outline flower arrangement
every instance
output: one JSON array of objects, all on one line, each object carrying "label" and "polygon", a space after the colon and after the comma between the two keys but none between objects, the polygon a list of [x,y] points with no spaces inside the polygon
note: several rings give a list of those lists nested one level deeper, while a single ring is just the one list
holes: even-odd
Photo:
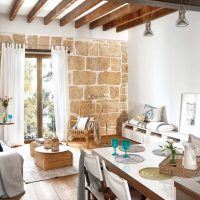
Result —
[{"label": "flower arrangement", "polygon": [[172,165],[176,165],[176,153],[177,147],[174,146],[174,141],[172,140],[167,140],[166,142],[167,144],[163,146],[160,146],[163,152],[167,150],[171,150],[170,151],[172,157],[171,158],[171,163]]},{"label": "flower arrangement", "polygon": [[2,105],[4,108],[5,109],[3,113],[2,114],[3,119],[3,123],[6,123],[7,122],[7,118],[8,118],[6,109],[7,109],[9,103],[12,98],[10,97],[5,96],[5,97],[0,98],[0,100],[2,104]]},{"label": "flower arrangement", "polygon": [[10,98],[6,96],[2,98],[0,98],[1,103],[2,101],[2,106],[6,109],[7,108],[9,103],[12,98],[10,96]]}]

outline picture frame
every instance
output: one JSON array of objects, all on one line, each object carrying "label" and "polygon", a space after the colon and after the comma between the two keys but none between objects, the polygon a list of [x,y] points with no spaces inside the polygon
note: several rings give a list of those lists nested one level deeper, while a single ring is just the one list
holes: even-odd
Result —
[{"label": "picture frame", "polygon": [[179,130],[181,133],[189,135],[189,134],[200,135],[200,93],[182,93],[181,98],[181,108],[180,117]]}]

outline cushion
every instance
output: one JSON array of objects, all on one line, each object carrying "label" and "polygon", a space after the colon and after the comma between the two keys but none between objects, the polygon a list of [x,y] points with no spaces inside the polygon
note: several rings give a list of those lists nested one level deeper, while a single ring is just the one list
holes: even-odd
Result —
[{"label": "cushion", "polygon": [[144,122],[145,121],[145,117],[147,117],[143,114],[139,114],[139,113],[135,116],[137,117],[134,117],[135,120],[140,122]]},{"label": "cushion", "polygon": [[168,124],[164,124],[160,126],[156,129],[160,132],[168,132],[176,130],[176,127],[174,125]]},{"label": "cushion", "polygon": [[88,122],[86,128],[88,130],[94,130],[94,127],[95,121],[94,117],[91,117]]},{"label": "cushion", "polygon": [[128,123],[131,125],[138,126],[140,122],[134,119],[130,119],[129,121],[128,119]]},{"label": "cushion", "polygon": [[195,136],[191,134],[189,134],[189,137],[188,142],[192,143],[192,145],[193,143],[196,148],[197,146],[197,156],[200,156],[200,138]]},{"label": "cushion", "polygon": [[0,143],[0,152],[3,152],[3,148],[1,144],[1,141]]},{"label": "cushion", "polygon": [[77,125],[76,123],[75,128],[81,130],[85,130],[87,126],[88,120],[89,122],[89,117],[79,117],[77,121]]},{"label": "cushion", "polygon": [[166,123],[162,122],[149,122],[148,124],[147,122],[146,128],[152,131],[157,132],[158,132],[158,128]]},{"label": "cushion", "polygon": [[145,116],[145,121],[150,122],[160,122],[162,118],[162,107],[158,108],[156,108],[152,106],[145,104],[144,109],[144,113],[146,117]]}]

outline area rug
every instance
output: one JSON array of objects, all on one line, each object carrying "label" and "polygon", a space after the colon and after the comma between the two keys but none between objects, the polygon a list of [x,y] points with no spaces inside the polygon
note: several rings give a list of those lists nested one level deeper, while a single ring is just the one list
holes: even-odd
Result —
[{"label": "area rug", "polygon": [[19,153],[23,156],[24,160],[23,174],[23,178],[25,183],[31,183],[40,181],[54,178],[59,177],[66,176],[79,173],[78,172],[78,162],[80,154],[79,150],[71,147],[70,146],[70,150],[73,154],[73,167],[69,167],[51,170],[44,171],[35,165],[35,163],[34,159],[30,154],[30,145],[27,144],[17,148],[18,153]]}]

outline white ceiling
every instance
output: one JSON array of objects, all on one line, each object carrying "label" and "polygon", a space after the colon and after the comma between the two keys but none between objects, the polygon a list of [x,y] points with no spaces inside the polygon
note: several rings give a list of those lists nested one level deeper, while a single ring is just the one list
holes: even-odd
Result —
[{"label": "white ceiling", "polygon": [[[37,16],[38,17],[44,17],[62,1],[63,0],[48,0],[47,2],[40,11]],[[37,2],[39,0],[25,0],[25,1],[20,9],[18,13],[18,15],[28,15],[28,14]],[[13,4],[15,0],[0,0],[0,14],[9,14]],[[59,19],[61,18],[76,7],[84,1],[86,0],[78,0],[67,9],[56,18]],[[105,1],[103,1],[100,3],[80,16],[77,18],[79,18],[92,11],[101,5],[107,2]]]}]

